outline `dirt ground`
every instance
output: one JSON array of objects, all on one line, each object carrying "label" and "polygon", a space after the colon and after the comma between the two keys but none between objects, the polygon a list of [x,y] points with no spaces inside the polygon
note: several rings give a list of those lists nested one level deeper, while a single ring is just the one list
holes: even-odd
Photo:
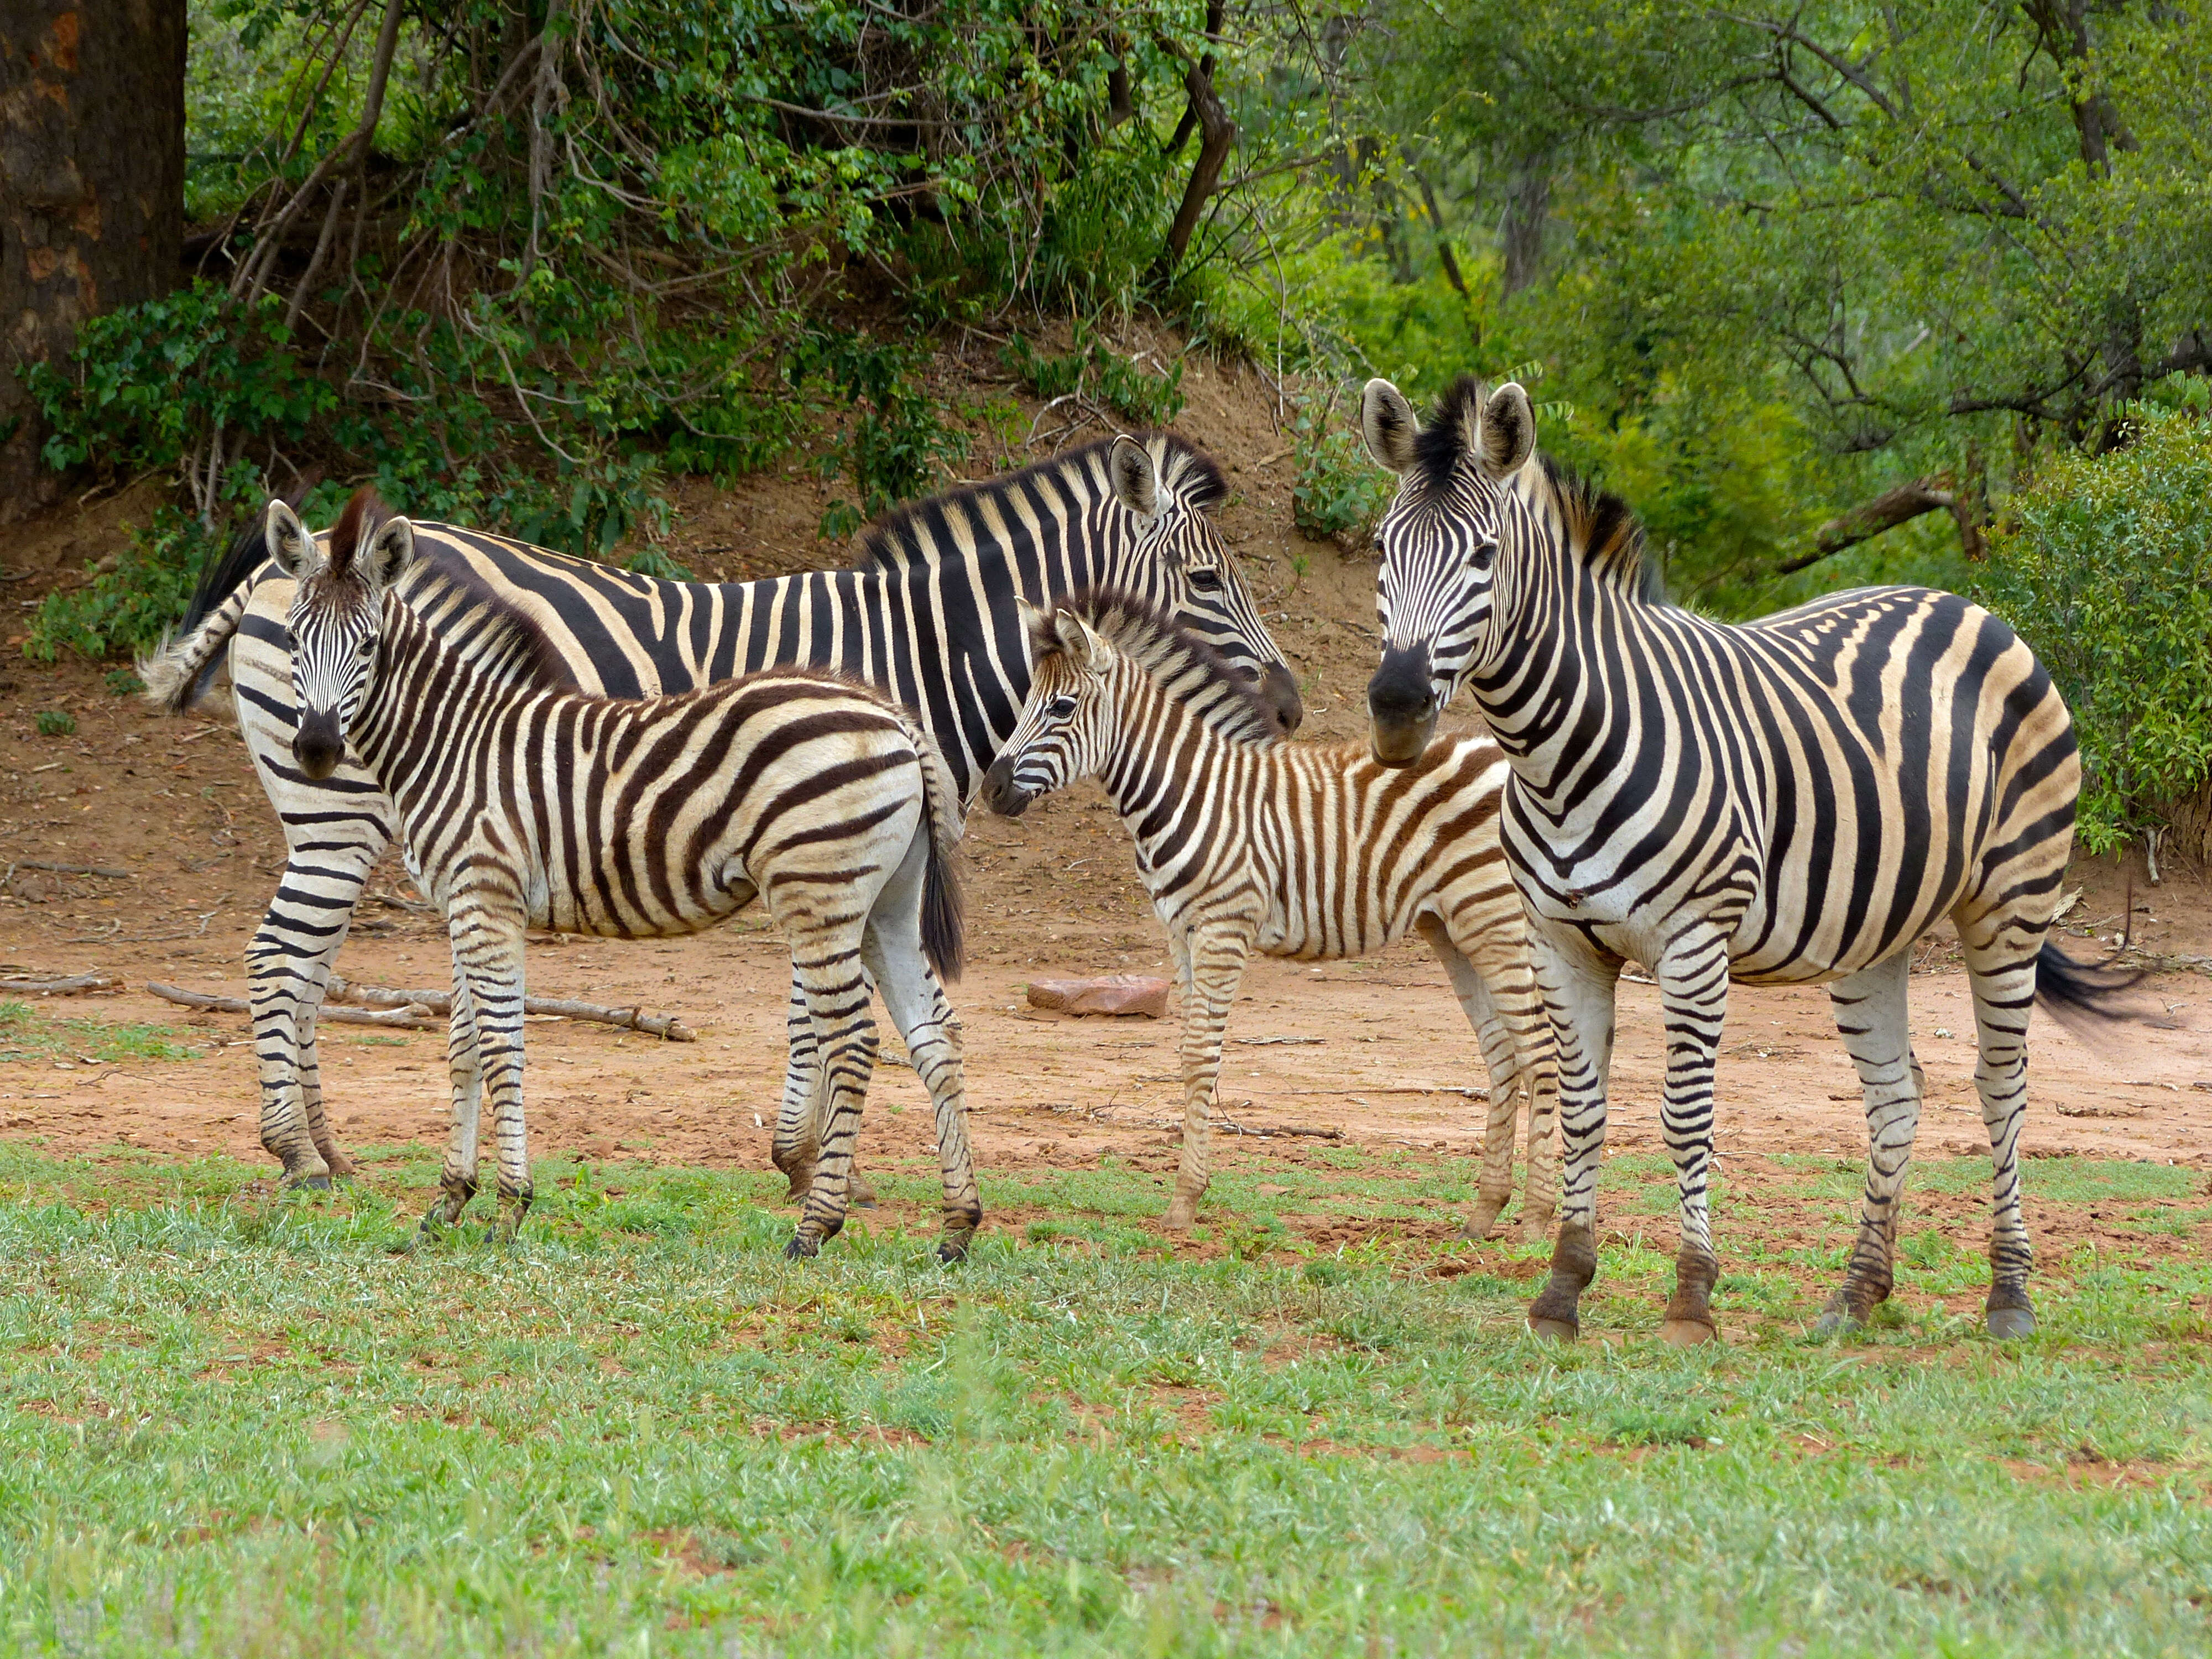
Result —
[{"label": "dirt ground", "polygon": [[[0,665],[0,973],[109,973],[125,991],[44,1003],[50,1016],[165,1023],[210,1047],[200,1060],[167,1063],[0,1062],[0,1134],[70,1154],[127,1147],[258,1159],[256,1084],[244,1018],[193,1015],[144,993],[148,980],[243,995],[242,952],[282,867],[283,845],[220,696],[198,718],[172,721],[108,690],[91,665],[34,666],[9,649]],[[978,812],[968,839],[972,965],[954,996],[966,1023],[972,1129],[984,1171],[1093,1166],[1109,1154],[1171,1172],[1179,1109],[1174,1021],[1065,1019],[1024,1006],[1030,977],[1166,969],[1164,945],[1113,815],[1088,787],[1007,823]],[[532,990],[678,1012],[702,1036],[688,1046],[550,1018],[531,1025],[530,1118],[534,1152],[764,1168],[781,1073],[787,959],[778,941],[744,922],[684,942],[543,941],[531,951]],[[1357,963],[1255,963],[1233,1024],[1221,1091],[1227,1116],[1245,1127],[1331,1130],[1354,1143],[1463,1158],[1481,1137],[1480,1059],[1440,969],[1416,940]],[[1356,741],[1373,649],[1372,566],[1290,529],[1288,441],[1275,425],[1273,394],[1246,372],[1207,368],[1186,380],[1193,404],[1179,426],[1223,456],[1237,490],[1223,523],[1305,685],[1311,736]],[[2212,1166],[2212,978],[2184,967],[2147,981],[2140,1004],[2164,1024],[2117,1029],[2094,1046],[2039,1018],[2027,1152]],[[1725,1164],[1791,1152],[1863,1158],[1861,1098],[1820,989],[1735,989],[1719,1075],[1719,1146]],[[441,1139],[446,1108],[442,1034],[325,1027],[324,1076],[341,1140],[350,1146]],[[811,528],[829,491],[798,470],[743,492],[684,494],[672,547],[700,573],[734,577],[830,560]],[[1929,1156],[1984,1152],[1966,982],[1940,936],[1927,942],[1912,988],[1916,1039],[1931,1086],[1919,1147]],[[347,976],[390,985],[442,987],[449,973],[442,934],[387,859],[340,962]],[[1609,1147],[1656,1152],[1662,1047],[1652,987],[1624,985]],[[2178,868],[2154,890],[2136,863],[2134,945],[2157,960],[2212,957],[2212,899],[2205,872]],[[0,564],[32,580],[0,591],[11,611],[98,547],[125,507],[112,501],[0,538]],[[880,1071],[861,1142],[864,1164],[929,1157],[928,1103],[910,1072]],[[2122,923],[2124,872],[2082,861],[2069,945],[2078,956],[2100,955]],[[1231,1165],[1304,1161],[1316,1139],[1219,1137],[1218,1161]],[[122,878],[31,869],[23,860],[126,870]],[[36,714],[72,712],[72,736],[40,736]]]}]

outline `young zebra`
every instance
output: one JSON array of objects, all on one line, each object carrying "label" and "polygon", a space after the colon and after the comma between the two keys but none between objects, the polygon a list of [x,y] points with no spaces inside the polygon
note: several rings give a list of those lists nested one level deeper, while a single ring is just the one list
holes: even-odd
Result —
[{"label": "young zebra", "polygon": [[1504,846],[1533,921],[1538,971],[1559,1038],[1567,1182],[1553,1275],[1529,1317],[1540,1334],[1571,1337],[1595,1264],[1593,1224],[1618,977],[1625,957],[1650,964],[1660,988],[1668,1038],[1662,1125],[1678,1172],[1681,1244],[1663,1332],[1677,1342],[1710,1340],[1716,1265],[1707,1215],[1715,1061],[1731,982],[1829,984],[1838,1027],[1863,1082],[1872,1152],[1856,1247],[1820,1328],[1860,1323],[1891,1290],[1897,1208],[1923,1097],[1905,1007],[1911,945],[1945,915],[1955,922],[1971,982],[1980,1042],[1976,1079],[1995,1160],[1989,1331],[2003,1338],[2033,1329],[2017,1170],[2030,1002],[2104,1014],[2107,989],[2046,939],[2071,840],[2080,770],[2069,712],[2035,657],[2001,620],[1956,595],[1902,586],[1842,592],[1741,627],[1664,604],[1647,565],[1642,532],[1621,502],[1581,486],[1534,455],[1534,413],[1521,387],[1459,383],[1423,429],[1397,390],[1377,380],[1367,386],[1362,420],[1370,452],[1402,480],[1380,527],[1382,657],[1369,690],[1376,756],[1398,764],[1419,753],[1441,707],[1465,684],[1511,763],[1504,811]]},{"label": "young zebra", "polygon": [[[1492,1081],[1483,1173],[1468,1237],[1486,1237],[1511,1194],[1516,1085],[1528,1085],[1531,1103],[1523,1237],[1543,1236],[1557,1197],[1553,1046],[1529,963],[1522,910],[1498,845],[1497,813],[1507,769],[1495,744],[1474,737],[1436,742],[1408,771],[1389,771],[1356,750],[1285,744],[1213,653],[1140,600],[1108,591],[1076,595],[1049,614],[1030,610],[1032,688],[1021,723],[986,776],[982,799],[995,811],[1016,817],[1034,799],[1087,775],[1098,776],[1135,841],[1138,866],[1167,931],[1183,996],[1182,1067],[1186,1102],[1181,1168],[1166,1225],[1188,1227],[1207,1182],[1208,1103],[1214,1096],[1225,1023],[1250,951],[1305,960],[1358,957],[1417,930],[1442,961],[1480,1042]],[[1217,705],[1203,719],[1184,695],[1195,690]],[[1241,724],[1218,705],[1243,699]]]},{"label": "young zebra", "polygon": [[[958,798],[941,756],[916,719],[871,690],[817,671],[774,670],[678,696],[622,702],[575,692],[535,625],[457,571],[429,571],[402,596],[394,585],[415,556],[412,526],[362,491],[350,501],[323,550],[281,501],[267,511],[267,544],[295,586],[289,614],[297,723],[291,754],[305,777],[327,779],[349,748],[390,800],[410,873],[448,918],[455,983],[450,1050],[456,1115],[441,1187],[425,1227],[455,1223],[477,1188],[477,1112],[489,1092],[496,1135],[501,1231],[517,1228],[532,1200],[522,1101],[525,928],[641,938],[703,931],[759,896],[791,945],[793,964],[823,1056],[830,1108],[825,1142],[788,1255],[812,1255],[843,1224],[851,1146],[877,1051],[867,976],[880,990],[934,1104],[944,1186],[945,1260],[963,1255],[981,1215],[964,1127],[959,1030],[937,975],[957,975],[962,945],[954,851],[960,832]],[[457,648],[423,612],[471,618],[471,649]]]},{"label": "young zebra", "polygon": [[[417,568],[467,572],[538,623],[580,689],[628,697],[682,691],[783,663],[835,669],[882,689],[921,713],[965,798],[1017,719],[1028,684],[1015,599],[1044,599],[1085,585],[1111,583],[1152,596],[1253,677],[1286,730],[1300,718],[1297,687],[1209,514],[1227,491],[1215,463],[1180,437],[1158,434],[1087,444],[1023,471],[902,507],[866,532],[857,568],[731,584],[658,580],[453,526],[416,523]],[[258,531],[245,535],[204,585],[180,635],[141,667],[151,699],[173,711],[185,707],[227,656],[242,734],[289,842],[288,864],[246,957],[261,1084],[261,1139],[291,1183],[323,1184],[353,1168],[328,1131],[315,1041],[315,1014],[366,879],[393,835],[393,811],[370,778],[349,763],[326,779],[307,779],[290,758],[296,723],[286,612],[292,597]],[[810,1173],[823,1096],[805,999],[793,988],[790,1065],[779,1113],[796,1194]],[[464,643],[472,611],[463,609],[449,637]]]}]

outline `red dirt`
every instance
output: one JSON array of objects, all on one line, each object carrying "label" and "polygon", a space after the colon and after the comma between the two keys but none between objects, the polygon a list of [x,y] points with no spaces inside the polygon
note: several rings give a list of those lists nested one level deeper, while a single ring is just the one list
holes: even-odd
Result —
[{"label": "red dirt", "polygon": [[[126,994],[47,1002],[48,1015],[161,1022],[222,1045],[194,1062],[112,1066],[0,1063],[0,1133],[75,1154],[118,1146],[259,1158],[254,1067],[243,1017],[196,1017],[143,992],[149,978],[242,995],[242,952],[283,863],[283,842],[219,698],[205,719],[171,721],[103,689],[97,669],[0,666],[0,859],[127,866],[130,880],[15,868],[0,887],[0,970],[115,974]],[[1165,971],[1165,952],[1118,823],[1089,787],[1039,805],[1017,824],[976,813],[968,841],[974,960],[954,998],[966,1022],[973,1129],[983,1170],[1093,1166],[1109,1152],[1170,1178],[1179,1113],[1173,1021],[1064,1019],[1024,1006],[1030,976]],[[629,944],[550,939],[532,948],[533,990],[679,1012],[703,1040],[681,1046],[557,1020],[532,1025],[531,1122],[534,1151],[764,1169],[781,1077],[787,961],[780,943],[745,922],[693,940]],[[1462,1157],[1480,1145],[1480,1104],[1449,1091],[1484,1082],[1474,1041],[1435,962],[1416,941],[1357,963],[1255,963],[1231,1033],[1221,1098],[1239,1122],[1334,1128],[1355,1143]],[[1372,659],[1372,566],[1289,530],[1287,443],[1250,373],[1210,367],[1186,379],[1193,404],[1180,426],[1222,455],[1237,491],[1223,522],[1307,688],[1310,735],[1354,739],[1364,728],[1359,695]],[[2120,1029],[2095,1048],[2039,1019],[2027,1153],[2212,1164],[2212,983],[2184,971],[2149,981],[2145,997],[2174,1027]],[[1721,1155],[1747,1171],[1772,1153],[1825,1153],[1856,1164],[1866,1146],[1857,1086],[1819,989],[1736,989],[1719,1075]],[[327,1027],[323,1036],[327,1092],[343,1145],[441,1140],[446,1107],[442,1035]],[[726,495],[687,488],[672,549],[702,573],[733,576],[834,558],[811,534],[825,489],[781,477]],[[1966,981],[1941,942],[1912,985],[1917,1042],[1931,1087],[1919,1146],[1930,1157],[1983,1152]],[[448,976],[441,929],[429,918],[374,900],[364,906],[340,969],[362,982],[439,987]],[[1662,1044],[1652,987],[1623,987],[1611,1148],[1656,1152]],[[2151,890],[2136,866],[2136,945],[2172,956],[2212,952],[2212,900],[2202,872],[2183,868]],[[864,1164],[930,1156],[927,1101],[910,1073],[879,1073],[862,1139]],[[2109,939],[2122,915],[2119,869],[2083,862],[2079,921]],[[1218,1163],[1297,1165],[1327,1142],[1217,1137]],[[52,568],[53,546],[86,544],[49,524],[17,533]],[[39,736],[33,715],[49,708],[75,712],[74,737]],[[1923,1212],[1977,1215],[1979,1200],[1920,1192]],[[742,561],[719,551],[742,527],[767,553]],[[404,886],[389,860],[370,891],[395,899]]]}]

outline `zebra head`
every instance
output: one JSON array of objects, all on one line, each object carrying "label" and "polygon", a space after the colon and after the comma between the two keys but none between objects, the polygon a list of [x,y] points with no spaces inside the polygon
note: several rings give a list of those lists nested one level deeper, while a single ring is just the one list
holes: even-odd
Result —
[{"label": "zebra head", "polygon": [[1407,765],[1426,748],[1440,713],[1475,665],[1492,617],[1500,519],[1512,481],[1534,452],[1534,412],[1522,387],[1510,382],[1493,391],[1465,376],[1445,394],[1429,427],[1423,428],[1404,396],[1386,380],[1370,380],[1362,397],[1362,431],[1372,457],[1401,480],[1376,533],[1382,556],[1377,599],[1382,639],[1381,662],[1368,687],[1372,754],[1382,765]]},{"label": "zebra head", "polygon": [[1114,497],[1136,525],[1125,556],[1098,574],[1096,583],[1127,590],[1159,607],[1252,682],[1285,737],[1297,731],[1304,710],[1295,677],[1282,659],[1209,511],[1227,494],[1218,469],[1209,459],[1184,444],[1157,435],[1142,441],[1125,436],[1115,439],[1108,457],[1108,474]]},{"label": "zebra head", "polygon": [[1111,701],[1106,681],[1116,653],[1083,617],[1064,606],[1047,611],[1018,600],[1029,641],[1032,677],[1030,692],[1016,729],[984,777],[981,798],[993,812],[1018,817],[1032,801],[1099,769],[1106,761]]},{"label": "zebra head", "polygon": [[412,526],[403,517],[381,518],[383,509],[370,490],[356,491],[322,546],[285,502],[272,499],[266,512],[266,544],[281,570],[297,583],[289,617],[297,724],[292,746],[293,757],[308,780],[327,779],[343,758],[346,736],[368,697],[377,669],[386,592],[415,555]]}]

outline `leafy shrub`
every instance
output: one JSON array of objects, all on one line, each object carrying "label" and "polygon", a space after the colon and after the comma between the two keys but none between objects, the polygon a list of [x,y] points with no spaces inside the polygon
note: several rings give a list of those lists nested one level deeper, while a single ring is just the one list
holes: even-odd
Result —
[{"label": "leafy shrub", "polygon": [[150,526],[134,533],[109,569],[96,572],[87,584],[71,591],[49,592],[33,614],[23,651],[33,660],[52,663],[64,648],[94,662],[149,648],[182,613],[206,562],[218,546],[196,520],[169,506],[156,508]]},{"label": "leafy shrub", "polygon": [[1172,422],[1187,405],[1180,389],[1184,368],[1180,359],[1164,372],[1145,368],[1141,360],[1145,354],[1124,357],[1098,338],[1092,326],[1079,319],[1073,329],[1073,349],[1061,355],[1041,351],[1025,337],[1017,335],[1001,352],[1002,362],[1036,396],[1048,400],[1087,393],[1137,426],[1158,427]]},{"label": "leafy shrub", "polygon": [[76,724],[74,716],[65,710],[42,710],[36,714],[34,723],[40,735],[52,737],[68,736],[75,733]]},{"label": "leafy shrub", "polygon": [[857,507],[842,499],[834,501],[822,518],[817,533],[824,539],[840,539],[898,503],[935,491],[955,464],[965,459],[969,444],[964,433],[945,423],[943,406],[929,394],[920,378],[926,355],[916,347],[882,343],[860,334],[825,331],[811,335],[794,356],[791,374],[795,383],[823,379],[850,407],[850,420],[822,462],[825,477],[842,471],[861,498]]},{"label": "leafy shrub", "polygon": [[1293,421],[1293,457],[1296,473],[1292,493],[1293,520],[1303,532],[1313,539],[1336,539],[1340,544],[1357,545],[1364,543],[1389,502],[1393,486],[1389,476],[1376,466],[1350,426],[1334,420],[1334,400],[1302,408]]},{"label": "leafy shrub", "polygon": [[2125,444],[2101,456],[2057,455],[2014,501],[1995,532],[1976,594],[2014,626],[2052,674],[2075,714],[2086,773],[2077,835],[2086,849],[2102,853],[2123,843],[2166,804],[2185,799],[2212,776],[2212,420],[2142,407],[2135,413]]}]

